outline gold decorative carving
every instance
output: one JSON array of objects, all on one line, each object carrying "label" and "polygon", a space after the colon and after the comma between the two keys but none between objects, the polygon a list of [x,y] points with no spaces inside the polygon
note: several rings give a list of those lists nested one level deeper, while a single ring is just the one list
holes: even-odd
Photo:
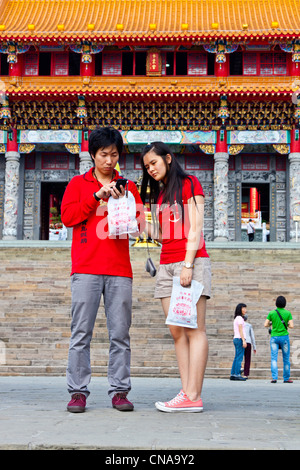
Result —
[{"label": "gold decorative carving", "polygon": [[66,149],[72,154],[79,154],[80,150],[80,148],[79,144],[65,144]]},{"label": "gold decorative carving", "polygon": [[35,144],[31,144],[25,143],[19,145],[19,153],[23,153],[28,154],[32,152],[35,148]]},{"label": "gold decorative carving", "polygon": [[273,144],[273,147],[278,153],[283,154],[289,154],[290,150],[290,148],[288,144]]},{"label": "gold decorative carving", "polygon": [[239,144],[235,145],[229,145],[228,149],[228,153],[231,155],[236,155],[240,153],[243,149],[244,148],[244,144]]},{"label": "gold decorative carving", "polygon": [[209,154],[214,154],[215,150],[215,148],[213,144],[200,144],[199,147],[204,153]]}]

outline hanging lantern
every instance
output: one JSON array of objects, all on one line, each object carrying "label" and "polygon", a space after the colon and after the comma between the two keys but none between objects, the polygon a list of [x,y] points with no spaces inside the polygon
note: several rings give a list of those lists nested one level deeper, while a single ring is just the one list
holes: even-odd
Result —
[{"label": "hanging lantern", "polygon": [[218,119],[219,117],[222,121],[222,126],[224,126],[225,122],[225,120],[229,117],[229,113],[227,105],[227,97],[226,95],[222,95],[220,101],[220,107],[218,113]]},{"label": "hanging lantern", "polygon": [[296,108],[294,113],[294,117],[297,122],[298,126],[300,126],[300,98],[298,98]]},{"label": "hanging lantern", "polygon": [[219,51],[216,55],[216,63],[225,63],[226,61],[226,57],[225,53],[219,53]]},{"label": "hanging lantern", "polygon": [[295,62],[298,66],[298,64],[300,61],[300,44],[294,44],[294,50],[292,56],[292,61]]},{"label": "hanging lantern", "polygon": [[79,118],[82,125],[84,120],[85,119],[87,118],[87,109],[85,105],[85,97],[83,96],[78,96],[78,106],[76,110],[76,114],[78,119]]},{"label": "hanging lantern", "polygon": [[2,108],[0,111],[0,118],[4,120],[4,125],[6,125],[8,120],[12,119],[11,118],[11,111],[9,105],[9,101],[7,97],[3,98]]},{"label": "hanging lantern", "polygon": [[86,44],[85,43],[82,47],[82,57],[81,59],[83,63],[87,64],[92,62],[92,58],[90,50],[90,46]]},{"label": "hanging lantern", "polygon": [[18,59],[17,58],[17,49],[16,45],[12,44],[8,45],[8,50],[7,54],[8,54],[7,58],[7,62],[11,64],[17,63]]}]

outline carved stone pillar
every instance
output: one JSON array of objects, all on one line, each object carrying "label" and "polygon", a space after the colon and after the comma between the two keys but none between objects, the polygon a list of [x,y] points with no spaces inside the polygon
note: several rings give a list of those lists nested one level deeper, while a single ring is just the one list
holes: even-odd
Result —
[{"label": "carved stone pillar", "polygon": [[298,222],[299,235],[300,237],[300,174],[300,153],[289,153],[289,176],[290,210],[290,241],[296,241],[296,222]]},{"label": "carved stone pillar", "polygon": [[214,154],[214,241],[219,241],[228,242],[228,160],[229,156],[228,153],[223,152],[219,152]]},{"label": "carved stone pillar", "polygon": [[93,163],[90,155],[89,152],[85,151],[81,151],[79,154],[80,160],[80,165],[79,163],[80,169],[80,174],[84,174],[86,172],[90,170],[90,169],[93,165]]},{"label": "carved stone pillar", "polygon": [[20,156],[19,152],[13,151],[8,151],[5,155],[6,160],[5,177],[5,187],[4,210],[3,240],[17,240],[17,223],[18,201],[19,177]]}]

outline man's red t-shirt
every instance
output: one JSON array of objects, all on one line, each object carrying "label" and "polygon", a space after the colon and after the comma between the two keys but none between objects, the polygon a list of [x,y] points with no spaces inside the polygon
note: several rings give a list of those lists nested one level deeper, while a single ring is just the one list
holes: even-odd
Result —
[{"label": "man's red t-shirt", "polygon": [[[176,204],[176,201],[172,207],[162,204],[162,193],[160,194],[157,202],[159,213],[158,217],[162,233],[162,247],[160,260],[160,264],[167,264],[177,262],[184,261],[186,252],[187,239],[190,227],[188,212],[188,200],[193,197],[191,181],[186,177],[183,182],[182,195],[182,199],[184,210],[184,219],[181,213],[182,211],[181,206]],[[201,184],[195,176],[190,176],[193,183],[194,196],[199,195],[204,196],[204,193]],[[199,248],[194,258],[201,257],[209,257],[205,247],[205,241],[202,233],[200,241]]]},{"label": "man's red t-shirt", "polygon": [[[63,224],[67,227],[73,227],[73,234],[71,255],[72,259],[72,269],[71,274],[76,273],[109,275],[127,277],[132,277],[132,269],[130,261],[129,246],[129,240],[127,235],[113,237],[109,236],[108,230],[107,213],[107,198],[99,202],[94,198],[93,194],[98,191],[101,184],[97,182],[93,176],[93,167],[88,172],[83,175],[75,176],[68,185],[64,194],[61,209],[61,216]],[[143,206],[140,196],[135,184],[131,181],[128,181],[128,189],[133,195],[136,201],[137,217],[139,230],[143,231],[145,222]],[[117,180],[120,177],[116,169],[113,180]]]}]

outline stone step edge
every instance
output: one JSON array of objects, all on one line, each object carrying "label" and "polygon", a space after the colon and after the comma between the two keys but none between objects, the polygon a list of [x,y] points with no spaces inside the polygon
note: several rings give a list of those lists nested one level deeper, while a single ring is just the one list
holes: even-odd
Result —
[{"label": "stone step edge", "polygon": [[[57,366],[52,367],[46,366],[0,366],[0,376],[43,376],[54,377],[65,376],[65,367]],[[178,368],[176,367],[131,367],[131,377],[153,377],[162,378],[166,377],[177,376],[179,377]],[[229,377],[230,373],[230,368],[210,368],[206,368],[205,376],[218,378],[219,377]],[[258,378],[264,377],[269,378],[271,374],[269,368],[260,368],[251,370],[251,378],[260,377]],[[92,375],[96,376],[107,377],[107,366],[97,366],[92,368]],[[291,377],[300,379],[300,369],[291,369]],[[279,375],[282,374],[282,368],[279,368]]]}]

